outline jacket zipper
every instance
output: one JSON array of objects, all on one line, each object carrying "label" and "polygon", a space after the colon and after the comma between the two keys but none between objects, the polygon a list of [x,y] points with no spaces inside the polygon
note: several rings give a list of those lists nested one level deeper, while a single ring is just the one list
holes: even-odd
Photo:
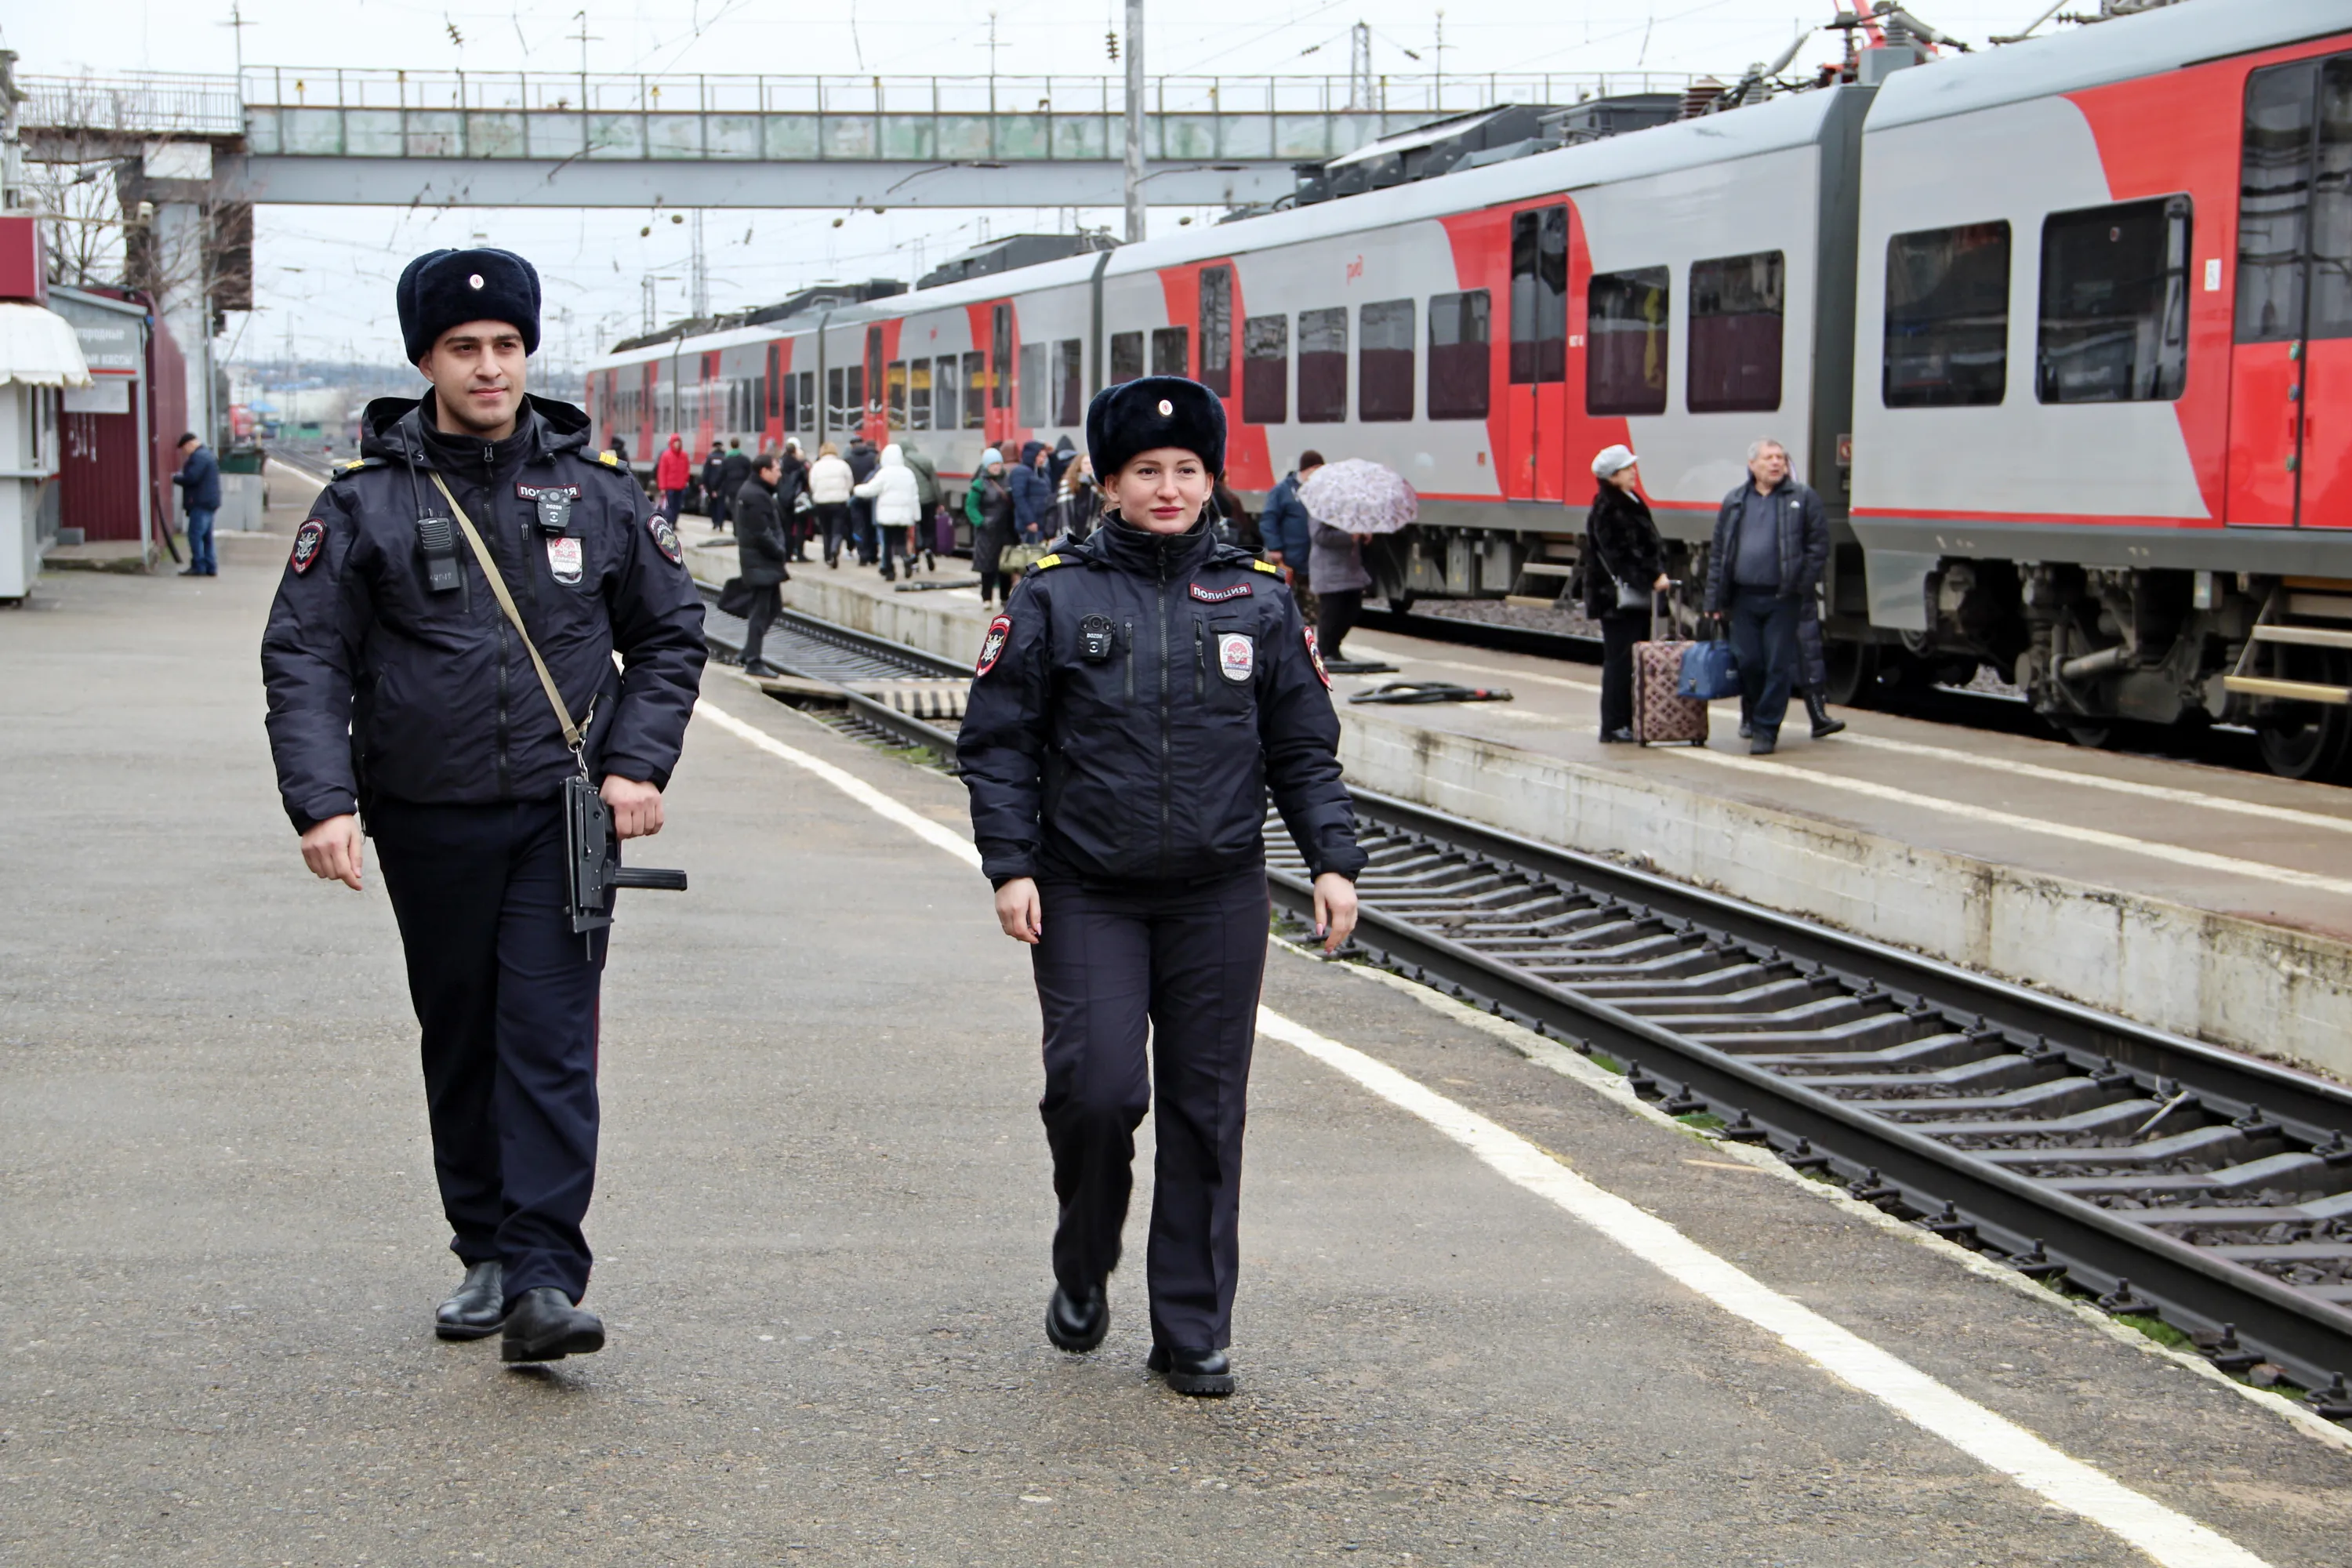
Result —
[{"label": "jacket zipper", "polygon": [[1194,696],[1197,702],[1205,699],[1205,649],[1203,630],[1201,623],[1196,619],[1193,626],[1193,652]]},{"label": "jacket zipper", "polygon": [[1172,849],[1172,722],[1171,704],[1171,655],[1167,584],[1167,556],[1164,548],[1156,551],[1156,597],[1160,624],[1160,794],[1161,838],[1160,868],[1162,878],[1168,876]]},{"label": "jacket zipper", "polygon": [[1130,706],[1135,699],[1135,668],[1137,653],[1133,621],[1129,620],[1122,622],[1124,637],[1125,665],[1124,677],[1126,700]]}]

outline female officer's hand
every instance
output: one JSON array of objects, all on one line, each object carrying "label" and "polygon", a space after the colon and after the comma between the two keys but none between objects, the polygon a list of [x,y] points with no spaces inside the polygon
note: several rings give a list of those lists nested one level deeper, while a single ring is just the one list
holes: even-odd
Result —
[{"label": "female officer's hand", "polygon": [[1325,936],[1324,952],[1334,952],[1348,941],[1358,922],[1358,900],[1354,885],[1344,874],[1327,872],[1318,876],[1313,882],[1317,934]]},{"label": "female officer's hand", "polygon": [[[1040,941],[1042,931],[1041,905],[1035,881],[1029,878],[1014,878],[1005,882],[995,893],[995,906],[1001,927],[1007,935],[1022,942],[1034,945]],[[1352,925],[1352,899],[1349,918]]]}]

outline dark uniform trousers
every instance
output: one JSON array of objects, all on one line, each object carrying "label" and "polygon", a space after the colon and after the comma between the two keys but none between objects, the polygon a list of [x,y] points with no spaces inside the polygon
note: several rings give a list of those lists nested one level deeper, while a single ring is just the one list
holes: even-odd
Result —
[{"label": "dark uniform trousers", "polygon": [[402,935],[413,1003],[418,1017],[436,1174],[456,1253],[467,1263],[501,1261],[509,1300],[534,1288],[555,1285],[575,1302],[586,1292],[592,1257],[581,1227],[592,1196],[600,1114],[596,1078],[600,984],[609,931],[593,931],[593,958],[565,916],[565,834],[560,796],[547,800],[488,805],[422,805],[378,798],[366,814]]},{"label": "dark uniform trousers", "polygon": [[[1246,1091],[1266,945],[1268,895],[1263,868],[1191,888],[1108,889],[1041,879],[1042,936],[1032,955],[1043,1017],[1046,1087],[1040,1107],[1052,1154],[1059,1217],[1052,1255],[1056,1281],[1074,1292],[1105,1280],[1117,1264],[1131,1187],[1135,1133],[1157,1088],[1156,1168],[1146,1263],[1154,1342],[1182,1350],[1226,1348],[1238,1268],[1238,1210]],[[1147,1023],[1152,1055],[1147,1076]]]}]

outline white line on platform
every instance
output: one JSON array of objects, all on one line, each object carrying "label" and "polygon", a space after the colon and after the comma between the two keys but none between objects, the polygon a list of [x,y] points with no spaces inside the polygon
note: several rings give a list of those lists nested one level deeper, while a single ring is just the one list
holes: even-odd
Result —
[{"label": "white line on platform", "polygon": [[[1537,1145],[1361,1052],[1261,1006],[1259,1032],[1292,1046],[1433,1127],[1515,1184],[1549,1202],[1717,1306],[1762,1329],[1826,1372],[2052,1503],[2105,1527],[2166,1568],[2268,1568],[2263,1560],[2189,1517],[2117,1481],[1708,1252],[1671,1225],[1578,1174]],[[695,713],[768,753],[813,773],[857,802],[976,868],[981,858],[973,844],[845,770],[777,739],[706,701],[698,701]]]},{"label": "white line on platform", "polygon": [[1793,768],[1699,747],[1680,753],[1729,770],[1787,779],[1797,776],[1808,784],[1993,825],[2137,854],[2199,869],[2352,897],[2352,879],[2304,871],[2074,825],[2050,821],[1811,768]]},{"label": "white line on platform", "polygon": [[1968,764],[2050,782],[2080,785],[2203,809],[2253,816],[2267,821],[2352,835],[2352,819],[2200,792],[2095,774],[1999,757],[1849,731],[1842,743],[1938,762]]},{"label": "white line on platform", "polygon": [[1434,1091],[1384,1063],[1262,1008],[1260,1033],[1290,1044],[1445,1134],[1515,1184],[1551,1203],[1718,1307],[1763,1329],[1806,1359],[2046,1500],[2110,1530],[2161,1564],[2255,1568],[2263,1561],[2211,1530],[2116,1480],[1713,1255],[1671,1225],[1578,1174],[1528,1141]]}]

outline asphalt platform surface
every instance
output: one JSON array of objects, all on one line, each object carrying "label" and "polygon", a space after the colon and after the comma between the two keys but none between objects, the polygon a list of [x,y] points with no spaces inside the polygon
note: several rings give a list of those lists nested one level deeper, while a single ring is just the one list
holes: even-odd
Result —
[{"label": "asphalt platform surface", "polygon": [[[1023,952],[995,931],[984,882],[941,849],[713,723],[698,721],[670,795],[671,826],[637,860],[689,868],[692,892],[627,896],[605,994],[604,1168],[589,1226],[610,1348],[540,1372],[502,1370],[495,1345],[436,1342],[429,1313],[457,1274],[434,1199],[412,1018],[380,879],[359,896],[306,875],[271,785],[255,650],[283,540],[229,539],[218,580],[52,574],[0,633],[0,1563],[1056,1563],[2129,1564],[2149,1560],[2102,1528],[2047,1503],[1678,1285],[1315,1059],[1262,1037],[1254,1084],[1234,1400],[1186,1401],[1145,1375],[1139,1196],[1105,1349],[1069,1358],[1042,1337],[1051,1205],[1037,1098],[1036,1013]],[[1618,1106],[1393,987],[1280,952],[1269,962],[1268,1005],[1521,1132],[1742,1268],[2075,1456],[2278,1564],[2341,1565],[2352,1511],[2352,1458],[2238,1394]],[[961,786],[836,736],[714,669],[706,700],[961,830]]]}]

